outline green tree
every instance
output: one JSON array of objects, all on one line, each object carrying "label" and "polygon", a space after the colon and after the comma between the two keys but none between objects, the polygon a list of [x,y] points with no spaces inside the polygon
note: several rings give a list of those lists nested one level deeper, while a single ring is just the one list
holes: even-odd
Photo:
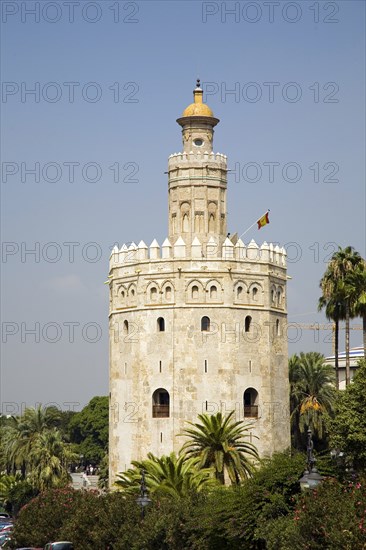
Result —
[{"label": "green tree", "polygon": [[7,470],[15,473],[16,469],[20,469],[24,478],[29,471],[31,452],[36,440],[43,432],[52,428],[59,422],[60,412],[57,408],[53,407],[44,408],[40,405],[35,408],[26,408],[22,417],[10,417],[7,424],[3,430],[3,458],[5,462]]},{"label": "green tree", "polygon": [[205,468],[214,467],[216,477],[221,484],[225,484],[225,471],[233,484],[237,484],[242,480],[251,476],[254,469],[253,458],[256,462],[259,458],[255,445],[245,440],[250,434],[251,424],[246,424],[242,421],[233,421],[234,410],[225,417],[220,412],[215,415],[202,414],[197,416],[201,423],[187,423],[193,427],[185,429],[181,435],[189,437],[182,447],[182,452],[188,457],[199,457],[198,468]]},{"label": "green tree", "polygon": [[109,400],[108,396],[96,396],[83,408],[81,412],[75,414],[72,418],[69,425],[71,436],[71,441],[79,445],[79,452],[84,456],[84,460],[90,462],[99,463],[103,458],[108,449],[109,412]]},{"label": "green tree", "polygon": [[16,473],[15,475],[1,474],[0,477],[0,501],[5,510],[6,510],[13,515],[16,515],[21,507],[38,494],[38,492],[27,480],[23,479],[20,473]]},{"label": "green tree", "polygon": [[339,393],[334,412],[334,417],[329,420],[329,425],[330,443],[332,447],[343,451],[348,459],[352,460],[355,468],[361,470],[366,470],[366,364],[366,360],[364,359],[359,361],[359,367],[353,378],[352,383],[343,391]]},{"label": "green tree", "polygon": [[[346,360],[346,386],[350,381],[350,360],[349,355],[350,343],[350,319],[354,311],[354,306],[357,301],[357,292],[352,281],[352,276],[359,265],[365,262],[353,247],[349,246],[343,249],[339,247],[337,252],[334,253],[328,265],[327,269],[320,282],[322,293],[319,303],[319,308],[326,307],[329,303],[328,315],[333,312],[335,316],[334,320],[339,322],[344,307],[344,317],[346,325],[345,336]],[[338,350],[336,350],[336,370],[338,370]]]},{"label": "green tree", "polygon": [[363,260],[357,267],[351,277],[351,281],[356,289],[356,295],[357,297],[354,306],[354,315],[362,317],[363,333],[363,347],[366,351],[366,262]]},{"label": "green tree", "polygon": [[72,452],[70,444],[64,442],[60,432],[56,427],[51,430],[46,430],[39,434],[32,447],[29,459],[31,467],[29,478],[33,486],[38,488],[41,491],[48,489],[67,485],[71,479],[68,470],[68,465],[72,462],[77,460],[78,455]]},{"label": "green tree", "polygon": [[339,389],[339,324],[341,320],[345,318],[345,309],[335,294],[327,297],[327,292],[331,293],[332,283],[332,279],[326,284],[325,280],[329,274],[323,277],[321,284],[324,290],[324,295],[319,298],[318,309],[320,311],[325,308],[326,319],[334,321],[334,342],[335,364],[336,389]]},{"label": "green tree", "polygon": [[150,492],[160,495],[164,495],[177,498],[181,498],[188,495],[192,492],[199,492],[204,489],[213,486],[217,483],[213,475],[213,470],[209,468],[197,469],[199,458],[186,458],[183,454],[178,457],[173,453],[168,456],[156,457],[150,452],[147,459],[142,461],[132,461],[134,468],[118,475],[118,479],[114,485],[129,494],[138,494],[140,489],[141,469],[145,472],[146,485]]},{"label": "green tree", "polygon": [[289,362],[290,390],[290,411],[292,427],[295,434],[298,428],[302,434],[308,427],[322,439],[325,423],[325,414],[332,414],[336,393],[334,387],[334,371],[332,366],[324,363],[324,356],[316,352],[311,352],[305,353],[301,352],[300,356],[294,355]]},{"label": "green tree", "polygon": [[366,533],[366,491],[363,483],[353,483],[341,484],[333,479],[324,481],[317,489],[299,496],[294,512],[267,522],[263,522],[256,533],[263,537],[266,550],[321,550],[325,549],[360,550],[365,549]]}]

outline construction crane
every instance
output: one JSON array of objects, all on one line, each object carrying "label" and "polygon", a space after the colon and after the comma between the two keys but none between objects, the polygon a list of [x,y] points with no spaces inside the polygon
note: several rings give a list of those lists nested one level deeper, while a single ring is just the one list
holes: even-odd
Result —
[{"label": "construction crane", "polygon": [[[331,337],[332,349],[333,354],[335,354],[335,323],[322,324],[318,323],[313,323],[309,324],[293,322],[294,323],[288,323],[288,327],[291,328],[291,326],[302,329],[307,330],[313,330],[315,335],[317,335],[317,339],[314,343],[319,343],[319,331],[322,330],[332,331]],[[360,325],[351,325],[349,330],[361,330],[364,328]],[[343,326],[339,326],[339,330],[345,330],[345,326],[341,325]],[[325,339],[324,342],[328,342]]]}]

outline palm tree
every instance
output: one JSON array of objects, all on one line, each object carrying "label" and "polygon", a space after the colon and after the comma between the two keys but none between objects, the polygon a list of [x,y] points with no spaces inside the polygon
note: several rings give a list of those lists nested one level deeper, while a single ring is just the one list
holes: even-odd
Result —
[{"label": "palm tree", "polygon": [[327,319],[334,321],[334,342],[335,364],[336,388],[339,389],[339,324],[340,320],[345,319],[345,310],[342,304],[334,293],[334,296],[327,299],[324,295],[319,298],[318,307],[319,312],[325,307],[325,314]]},{"label": "palm tree", "polygon": [[29,459],[31,469],[29,478],[33,486],[42,491],[48,488],[63,486],[69,482],[70,478],[68,471],[68,465],[72,462],[77,460],[78,455],[72,452],[70,444],[65,443],[62,439],[61,434],[57,428],[42,431],[38,434],[33,443]]},{"label": "palm tree", "polygon": [[199,470],[197,467],[198,459],[192,458],[188,459],[181,454],[178,458],[173,452],[168,456],[156,457],[150,452],[147,459],[142,461],[132,461],[134,467],[116,476],[119,478],[115,483],[116,486],[128,494],[137,494],[140,488],[141,470],[144,470],[146,485],[151,493],[162,494],[175,498],[181,498],[193,492],[199,492],[216,484],[212,469],[207,468]]},{"label": "palm tree", "polygon": [[61,434],[55,426],[59,421],[60,413],[55,407],[43,408],[39,406],[35,408],[26,408],[22,417],[11,417],[3,430],[3,437],[2,441],[3,453],[2,459],[6,466],[7,471],[15,473],[20,469],[23,479],[29,479],[33,485],[40,490],[48,486],[56,486],[63,483],[68,478],[67,467],[70,462],[77,459],[77,456],[71,453],[70,446],[63,442]]},{"label": "palm tree", "polygon": [[[332,308],[339,321],[341,317],[338,316],[339,310],[337,311],[336,304],[339,303],[344,308],[346,327],[346,385],[348,385],[350,381],[349,334],[350,331],[349,326],[350,318],[352,314],[352,307],[355,300],[355,293],[349,281],[352,274],[363,261],[358,252],[350,245],[343,249],[339,247],[337,252],[334,253],[323,277],[320,282],[322,293],[319,303],[320,309],[329,303],[333,304],[328,311],[329,314]],[[338,349],[336,352],[336,363],[337,361],[336,372],[338,369]]]},{"label": "palm tree", "polygon": [[295,354],[290,357],[288,362],[289,370],[290,394],[290,414],[291,432],[293,447],[300,450],[301,445],[300,418],[300,407],[298,406],[302,396],[299,383],[299,367],[298,369],[299,357]]},{"label": "palm tree", "polygon": [[254,468],[253,462],[249,459],[259,460],[259,456],[255,445],[245,440],[249,435],[251,424],[246,424],[242,421],[234,421],[233,416],[235,411],[224,417],[220,412],[215,415],[202,414],[197,416],[202,424],[189,422],[192,428],[185,429],[181,435],[190,437],[182,446],[182,451],[188,457],[199,457],[198,468],[204,468],[215,467],[215,476],[221,484],[225,484],[225,473],[226,471],[231,482],[236,485],[243,479],[250,477]]},{"label": "palm tree", "polygon": [[357,297],[354,304],[354,312],[355,316],[359,316],[362,318],[363,332],[363,342],[364,354],[366,354],[366,262],[364,259],[357,267],[353,273],[351,277],[351,281],[356,289],[356,293]]},{"label": "palm tree", "polygon": [[334,378],[334,371],[332,366],[324,363],[324,356],[316,352],[311,352],[305,353],[301,352],[299,356],[294,356],[289,364],[290,386],[291,391],[290,402],[292,424],[296,423],[301,433],[310,428],[322,439],[324,427],[324,417],[325,413],[331,414],[333,409],[335,399]]}]

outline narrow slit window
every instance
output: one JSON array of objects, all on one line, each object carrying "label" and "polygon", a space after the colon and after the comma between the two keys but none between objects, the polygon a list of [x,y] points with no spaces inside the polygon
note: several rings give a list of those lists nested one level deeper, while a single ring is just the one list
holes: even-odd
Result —
[{"label": "narrow slit window", "polygon": [[246,316],[245,319],[245,332],[250,332],[251,327],[252,317],[250,316]]},{"label": "narrow slit window", "polygon": [[207,360],[205,360],[204,363],[204,368],[206,374],[207,372]]}]

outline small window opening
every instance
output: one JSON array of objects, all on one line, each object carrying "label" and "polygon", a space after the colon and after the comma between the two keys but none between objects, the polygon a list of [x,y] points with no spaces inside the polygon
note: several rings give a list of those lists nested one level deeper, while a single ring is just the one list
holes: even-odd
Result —
[{"label": "small window opening", "polygon": [[164,388],[159,388],[153,393],[152,400],[152,414],[153,418],[162,418],[170,416],[170,399],[169,394]]},{"label": "small window opening", "polygon": [[252,319],[252,317],[250,316],[246,316],[245,321],[245,332],[250,332],[251,325]]},{"label": "small window opening", "polygon": [[158,333],[159,332],[164,332],[165,330],[165,322],[164,318],[160,317],[157,320]]},{"label": "small window opening", "polygon": [[194,285],[192,288],[192,299],[198,299],[198,297],[199,291],[198,286]]},{"label": "small window opening", "polygon": [[213,286],[210,287],[210,298],[213,299],[217,299],[217,287],[213,285]]},{"label": "small window opening", "polygon": [[151,301],[156,301],[157,299],[157,290],[154,286],[150,291],[150,295]]},{"label": "small window opening", "polygon": [[244,409],[244,418],[258,418],[258,392],[253,388],[248,388],[244,393],[243,399]]},{"label": "small window opening", "polygon": [[207,332],[210,331],[210,321],[209,317],[205,316],[201,318],[201,331]]}]

